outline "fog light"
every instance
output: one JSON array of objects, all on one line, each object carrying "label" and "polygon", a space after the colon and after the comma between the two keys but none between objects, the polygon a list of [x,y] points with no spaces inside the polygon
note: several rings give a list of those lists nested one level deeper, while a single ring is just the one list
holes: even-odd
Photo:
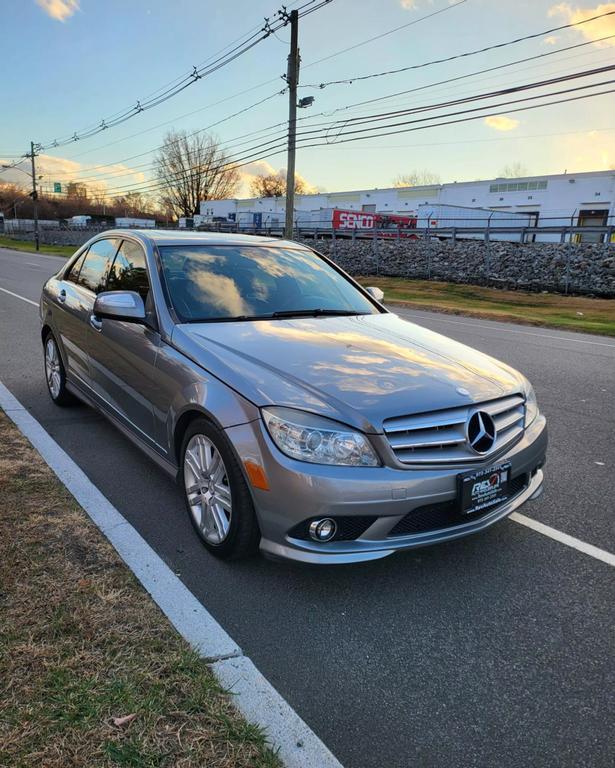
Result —
[{"label": "fog light", "polygon": [[337,523],[332,519],[326,518],[321,520],[316,520],[311,523],[309,527],[309,532],[312,539],[321,542],[326,542],[331,540],[335,536],[337,529]]}]

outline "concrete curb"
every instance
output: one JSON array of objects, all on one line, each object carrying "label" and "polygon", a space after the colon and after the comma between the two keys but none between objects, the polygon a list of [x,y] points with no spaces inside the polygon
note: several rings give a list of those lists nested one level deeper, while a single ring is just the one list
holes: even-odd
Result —
[{"label": "concrete curb", "polygon": [[164,562],[160,557],[90,480],[78,466],[0,381],[0,406],[32,445],[109,541],[179,633],[209,664],[220,683],[234,693],[233,702],[246,719],[264,729],[271,744],[287,768],[342,768],[341,764],[316,735],[243,653],[237,644]]}]

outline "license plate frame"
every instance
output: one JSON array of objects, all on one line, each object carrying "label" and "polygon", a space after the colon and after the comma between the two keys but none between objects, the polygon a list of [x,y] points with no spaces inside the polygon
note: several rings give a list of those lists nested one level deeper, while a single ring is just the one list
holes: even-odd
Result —
[{"label": "license plate frame", "polygon": [[511,496],[510,488],[511,480],[511,465],[509,461],[483,469],[459,474],[457,478],[458,496],[458,510],[461,515],[468,516],[486,512],[508,500]]}]

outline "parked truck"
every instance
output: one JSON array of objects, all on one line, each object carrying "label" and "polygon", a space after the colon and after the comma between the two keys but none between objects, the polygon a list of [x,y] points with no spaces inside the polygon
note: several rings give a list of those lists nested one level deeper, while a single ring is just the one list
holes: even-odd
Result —
[{"label": "parked truck", "polygon": [[412,214],[392,214],[380,212],[350,210],[335,208],[322,208],[309,212],[297,212],[296,217],[297,230],[320,231],[324,233],[335,230],[336,234],[344,236],[369,236],[376,229],[379,236],[390,237],[415,237],[414,231],[417,225],[417,217]]}]

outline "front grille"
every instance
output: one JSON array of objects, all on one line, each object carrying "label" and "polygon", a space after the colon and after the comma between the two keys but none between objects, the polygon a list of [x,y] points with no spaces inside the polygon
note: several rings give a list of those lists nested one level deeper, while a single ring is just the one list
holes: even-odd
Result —
[{"label": "front grille", "polygon": [[471,414],[478,410],[487,412],[493,418],[497,432],[497,438],[490,454],[499,452],[523,434],[525,413],[525,401],[522,395],[517,394],[493,400],[483,403],[409,416],[398,417],[385,420],[383,425],[385,435],[397,459],[404,464],[435,464],[470,463],[484,460],[485,456],[476,454],[469,446],[466,439],[466,422]]},{"label": "front grille", "polygon": [[[400,520],[389,533],[389,537],[401,536],[426,532],[453,527],[477,520],[495,511],[497,506],[468,515],[460,514],[457,499],[446,502],[426,505],[413,510]],[[523,491],[527,486],[529,482],[528,474],[526,473],[510,480],[510,495],[504,503],[506,503]]]},{"label": "front grille", "polygon": [[[359,537],[374,523],[377,518],[376,516],[336,516],[331,518],[337,522],[337,531],[332,541],[353,540]],[[312,520],[321,518],[311,518],[300,523],[293,528],[288,533],[288,537],[305,540],[311,540],[309,533],[309,527]]]}]

